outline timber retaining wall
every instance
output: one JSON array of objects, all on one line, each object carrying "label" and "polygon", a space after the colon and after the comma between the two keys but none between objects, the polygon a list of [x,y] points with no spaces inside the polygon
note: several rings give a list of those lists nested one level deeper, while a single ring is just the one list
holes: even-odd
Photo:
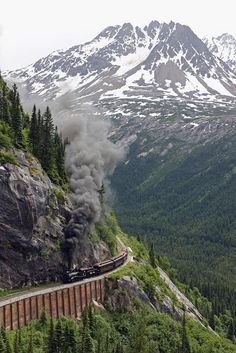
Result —
[{"label": "timber retaining wall", "polygon": [[65,315],[77,318],[79,317],[84,308],[93,300],[101,303],[104,297],[105,285],[105,278],[102,279],[92,280],[88,282],[75,284],[68,286],[64,286],[46,289],[37,292],[27,293],[17,297],[0,299],[0,325],[12,330],[17,329],[25,325],[32,320],[39,319],[42,312],[44,311],[51,317],[58,318]]}]

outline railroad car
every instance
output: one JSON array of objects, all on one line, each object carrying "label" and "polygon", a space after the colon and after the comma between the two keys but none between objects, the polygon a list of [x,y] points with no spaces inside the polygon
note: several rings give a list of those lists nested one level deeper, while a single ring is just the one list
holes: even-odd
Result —
[{"label": "railroad car", "polygon": [[123,264],[127,259],[128,255],[128,250],[126,249],[119,255],[108,260],[102,261],[104,262],[94,264],[92,267],[75,269],[71,271],[66,271],[63,277],[63,282],[66,283],[70,283],[80,281],[86,278],[88,278],[96,276],[113,270],[117,268]]}]

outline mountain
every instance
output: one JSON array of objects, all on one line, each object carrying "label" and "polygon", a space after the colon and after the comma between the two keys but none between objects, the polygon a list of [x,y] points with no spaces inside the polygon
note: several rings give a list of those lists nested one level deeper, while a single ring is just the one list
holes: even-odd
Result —
[{"label": "mountain", "polygon": [[217,37],[207,38],[206,36],[203,40],[203,41],[207,46],[212,53],[221,59],[228,64],[233,71],[236,72],[236,40],[232,35],[225,33]]},{"label": "mountain", "polygon": [[21,82],[27,92],[31,94],[37,94],[44,100],[54,100],[68,92],[73,93],[72,101],[94,101],[111,97],[147,97],[154,99],[166,97],[197,98],[217,97],[219,95],[231,97],[236,96],[236,75],[226,63],[211,52],[203,41],[187,26],[172,22],[168,24],[153,21],[142,29],[129,23],[108,27],[90,42],[75,46],[65,51],[57,51],[25,68],[4,73],[5,78]]},{"label": "mountain", "polygon": [[65,114],[85,116],[91,112],[102,119],[112,120],[113,126],[109,137],[118,144],[127,147],[126,158],[116,171],[112,181],[117,193],[116,206],[120,222],[125,229],[134,234],[139,233],[151,243],[155,243],[156,249],[161,255],[166,255],[177,268],[180,278],[192,286],[197,285],[214,304],[214,309],[216,313],[224,312],[225,308],[235,311],[235,241],[234,206],[236,201],[235,178],[236,133],[235,72],[229,65],[211,51],[206,44],[187,26],[171,22],[167,24],[154,21],[143,28],[135,27],[128,23],[121,26],[112,26],[105,29],[92,41],[66,50],[55,52],[24,69],[3,73],[7,79],[19,82],[22,91],[26,92],[25,101],[43,103],[49,100],[54,111],[63,119]]}]

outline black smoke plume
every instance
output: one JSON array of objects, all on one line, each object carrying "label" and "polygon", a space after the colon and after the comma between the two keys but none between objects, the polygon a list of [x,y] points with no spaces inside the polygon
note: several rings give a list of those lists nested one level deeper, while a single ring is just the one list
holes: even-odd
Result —
[{"label": "black smoke plume", "polygon": [[85,242],[88,235],[89,228],[99,222],[102,214],[101,193],[101,189],[104,184],[106,185],[107,179],[114,171],[117,164],[124,156],[124,151],[108,140],[110,125],[99,119],[95,119],[91,116],[82,118],[71,117],[63,121],[63,135],[69,142],[66,148],[66,156],[65,163],[70,181],[70,187],[72,191],[72,201],[75,207],[70,220],[65,229],[65,239],[64,248],[68,258],[68,267],[78,264],[77,251],[81,254],[84,240]]}]

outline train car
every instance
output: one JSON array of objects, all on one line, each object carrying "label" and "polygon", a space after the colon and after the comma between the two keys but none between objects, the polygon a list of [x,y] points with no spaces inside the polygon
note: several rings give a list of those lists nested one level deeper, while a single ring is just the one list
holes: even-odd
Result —
[{"label": "train car", "polygon": [[92,266],[100,272],[100,274],[102,274],[106,272],[110,271],[114,269],[114,261],[112,260],[108,260],[103,262],[93,265],[95,266]]},{"label": "train car", "polygon": [[113,270],[117,268],[125,262],[128,256],[128,251],[126,248],[121,254],[112,258],[113,259],[102,261],[104,262],[94,264],[92,267],[85,268],[81,268],[77,270],[75,269],[71,271],[66,271],[63,277],[63,282],[66,283],[70,283],[82,280],[86,278],[94,277],[99,275]]},{"label": "train car", "polygon": [[96,276],[100,274],[100,271],[96,268],[93,266],[92,267],[86,268],[81,268],[80,270],[84,272],[86,278],[88,278]]},{"label": "train car", "polygon": [[117,256],[114,260],[115,264],[114,267],[116,268],[123,264],[126,260],[128,256],[128,252],[126,251],[124,251],[121,255]]},{"label": "train car", "polygon": [[86,278],[85,273],[83,271],[79,270],[69,271],[69,270],[65,272],[63,276],[63,282],[66,283],[71,283],[82,280],[85,278]]}]

